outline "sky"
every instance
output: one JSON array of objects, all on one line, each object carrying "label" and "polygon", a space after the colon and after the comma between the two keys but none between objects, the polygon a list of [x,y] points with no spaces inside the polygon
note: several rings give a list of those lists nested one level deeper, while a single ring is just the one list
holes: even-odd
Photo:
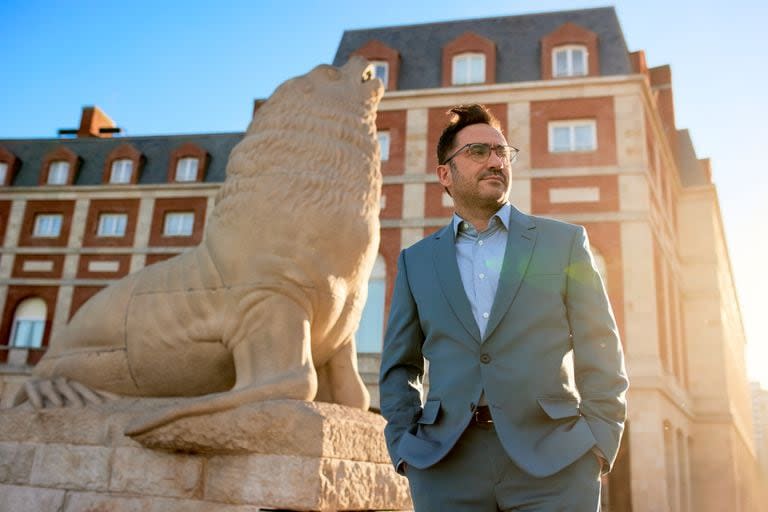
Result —
[{"label": "sky", "polygon": [[748,347],[748,372],[768,389],[768,336],[759,324],[768,291],[768,228],[768,169],[763,130],[768,114],[768,67],[766,63],[768,3],[754,0],[733,0],[727,3],[707,0],[523,1],[390,0],[374,2],[360,0],[226,1],[132,0],[128,2],[0,0],[0,138],[53,138],[61,128],[77,128],[82,105],[98,105],[129,135],[229,132],[243,131],[247,126],[254,98],[266,98],[282,81],[332,61],[344,30],[608,6],[615,6],[630,51],[645,50],[648,66],[671,65],[677,127],[689,129],[699,157],[711,158]]}]

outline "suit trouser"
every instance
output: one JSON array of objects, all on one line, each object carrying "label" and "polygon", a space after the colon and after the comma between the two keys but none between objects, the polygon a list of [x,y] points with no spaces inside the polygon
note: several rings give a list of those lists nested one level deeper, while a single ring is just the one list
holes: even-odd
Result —
[{"label": "suit trouser", "polygon": [[590,451],[573,463],[554,475],[542,478],[533,477],[516,466],[507,455],[492,425],[481,425],[471,424],[447,456],[432,467],[421,470],[408,466],[406,471],[416,512],[486,512],[509,511],[542,512],[595,512],[599,510],[600,498],[600,463],[595,454]]}]

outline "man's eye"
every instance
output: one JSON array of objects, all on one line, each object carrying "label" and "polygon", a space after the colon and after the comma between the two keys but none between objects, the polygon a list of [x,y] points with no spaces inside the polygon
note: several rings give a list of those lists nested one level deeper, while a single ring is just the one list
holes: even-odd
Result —
[{"label": "man's eye", "polygon": [[482,144],[476,144],[469,147],[470,154],[478,156],[484,156],[489,154],[490,149],[488,145]]}]

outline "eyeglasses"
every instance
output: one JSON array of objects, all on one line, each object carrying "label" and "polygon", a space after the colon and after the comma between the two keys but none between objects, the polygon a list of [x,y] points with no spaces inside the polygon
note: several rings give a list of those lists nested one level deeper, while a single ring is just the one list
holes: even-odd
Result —
[{"label": "eyeglasses", "polygon": [[478,163],[485,163],[490,157],[492,150],[500,159],[513,163],[517,158],[520,149],[507,145],[493,145],[485,143],[468,143],[460,148],[445,160],[442,165],[448,164],[454,158],[462,152],[466,150],[469,158]]}]

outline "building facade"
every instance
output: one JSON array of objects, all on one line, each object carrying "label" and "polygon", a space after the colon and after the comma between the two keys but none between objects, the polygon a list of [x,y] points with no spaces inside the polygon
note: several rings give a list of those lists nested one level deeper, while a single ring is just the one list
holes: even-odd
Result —
[{"label": "building facade", "polygon": [[[501,122],[508,141],[522,151],[513,168],[512,202],[523,211],[585,225],[610,297],[624,345],[630,379],[628,427],[616,467],[606,484],[605,511],[757,511],[766,505],[756,454],[744,357],[744,337],[716,193],[707,159],[698,159],[688,132],[675,125],[671,68],[647,68],[643,51],[629,52],[613,8],[596,9],[349,31],[344,33],[333,63],[340,66],[354,53],[367,57],[387,88],[377,119],[382,156],[381,244],[358,337],[360,367],[376,405],[379,352],[400,251],[450,221],[452,202],[437,182],[435,147],[450,105],[474,102],[486,104]],[[0,263],[0,289],[3,401],[7,402],[45,350],[52,331],[64,324],[86,299],[113,280],[200,242],[230,150],[243,134],[145,137],[114,137],[115,124],[97,108],[86,108],[75,139],[0,140],[0,169],[5,187],[0,190],[0,235],[4,241]]]}]

